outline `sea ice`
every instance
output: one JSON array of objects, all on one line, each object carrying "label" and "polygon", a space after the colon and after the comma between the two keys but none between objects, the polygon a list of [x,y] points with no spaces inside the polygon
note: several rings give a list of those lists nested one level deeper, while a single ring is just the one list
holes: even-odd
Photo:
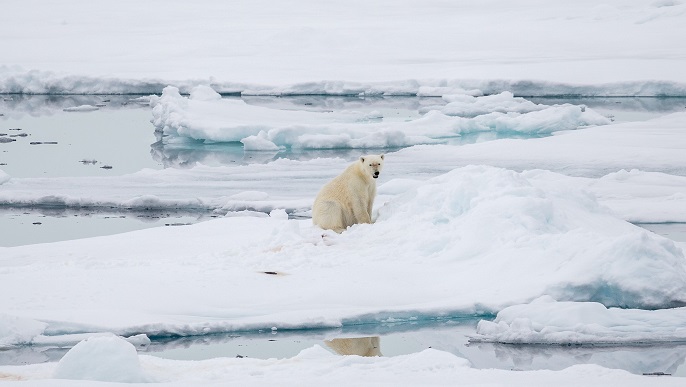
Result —
[{"label": "sea ice", "polygon": [[55,368],[53,376],[56,379],[88,380],[106,382],[133,383],[149,382],[148,378],[144,376],[136,349],[132,344],[121,338],[112,335],[93,337],[82,341],[69,350],[59,362]]},{"label": "sea ice", "polygon": [[423,107],[420,111],[425,113],[431,110],[438,110],[445,114],[450,116],[473,117],[495,112],[502,113],[527,113],[542,110],[549,107],[541,104],[537,104],[520,97],[515,97],[509,90],[498,94],[485,96],[474,96],[462,94],[451,94],[443,95],[442,98],[448,104],[441,106],[433,106]]},{"label": "sea ice", "polygon": [[11,179],[11,176],[9,175],[1,169],[0,170],[0,185],[4,184],[5,183]]},{"label": "sea ice", "polygon": [[471,340],[515,344],[650,344],[686,341],[686,308],[651,310],[608,308],[599,303],[587,302],[558,302],[548,296],[544,296],[528,304],[510,306],[500,311],[494,321],[480,320],[476,334]]},{"label": "sea ice", "polygon": [[0,349],[18,345],[30,344],[32,342],[33,338],[43,333],[48,324],[46,323],[30,319],[13,316],[4,313],[0,313]]}]

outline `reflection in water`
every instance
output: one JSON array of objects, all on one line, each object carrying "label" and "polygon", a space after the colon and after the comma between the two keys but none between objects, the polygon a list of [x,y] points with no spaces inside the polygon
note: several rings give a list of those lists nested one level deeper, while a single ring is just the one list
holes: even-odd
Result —
[{"label": "reflection in water", "polygon": [[662,115],[674,112],[682,112],[686,106],[686,98],[682,97],[599,97],[574,98],[560,97],[561,98],[549,97],[545,98],[539,97],[527,97],[526,99],[538,104],[563,104],[568,103],[577,105],[582,104],[592,109],[602,111],[628,112],[643,113],[658,113]]},{"label": "reflection in water", "polygon": [[[151,145],[150,153],[153,159],[165,168],[191,168],[198,164],[210,166],[260,164],[267,163],[281,158],[304,161],[320,158],[340,158],[350,161],[370,152],[370,149],[324,149],[320,150],[298,149],[287,149],[279,151],[243,151],[243,144],[239,142],[217,143],[206,143],[202,141],[176,137],[170,138],[156,131],[157,141]],[[383,148],[384,153],[395,151],[401,148]]]},{"label": "reflection in water", "polygon": [[686,345],[680,344],[662,344],[658,346],[601,346],[587,345],[577,346],[543,345],[521,345],[480,343],[476,345],[472,344],[468,346],[478,348],[481,353],[491,353],[501,365],[499,368],[509,367],[516,370],[534,370],[543,369],[560,370],[576,364],[596,364],[607,368],[622,369],[639,374],[663,373],[673,375],[686,376],[686,370],[682,369],[686,358]]},{"label": "reflection in water", "polygon": [[[278,151],[244,151],[242,142],[214,143],[204,143],[203,141],[177,137],[171,137],[155,131],[157,141],[151,145],[151,157],[166,168],[193,168],[197,163],[209,166],[259,164],[267,163],[281,158],[286,159],[304,161],[320,158],[340,158],[348,161],[352,161],[363,155],[374,152],[390,153],[401,149],[401,147],[388,147],[381,150],[343,148],[339,149],[297,149],[291,148]],[[477,132],[446,139],[443,143],[451,145],[463,145],[507,138],[529,139],[547,136],[538,134],[524,134],[513,132],[506,133],[500,132]]]},{"label": "reflection in water", "polygon": [[[201,360],[221,357],[276,358],[291,358],[303,350],[316,345],[324,346],[341,355],[382,356],[380,345],[382,338],[384,343],[383,356],[395,356],[416,353],[428,348],[445,351],[470,361],[474,368],[481,369],[493,368],[508,370],[560,370],[576,364],[593,364],[615,369],[622,369],[636,374],[653,373],[663,373],[686,378],[686,343],[663,343],[659,345],[611,346],[586,345],[576,346],[546,345],[510,345],[487,343],[469,343],[469,336],[474,334],[478,319],[464,319],[352,325],[336,329],[285,330],[233,333],[173,338],[169,337],[153,339],[149,345],[137,347],[140,353],[168,359],[189,360]],[[58,361],[75,343],[62,345],[44,346],[28,346],[0,351],[0,365],[25,364]]]},{"label": "reflection in water", "polygon": [[634,223],[638,226],[648,230],[654,233],[668,238],[674,241],[679,242],[686,242],[686,223],[681,223],[671,222],[669,223]]},{"label": "reflection in water", "polygon": [[0,349],[0,365],[18,365],[35,364],[49,362],[54,362],[58,361],[65,355],[69,348],[44,347],[26,346],[27,347],[22,347],[6,349]]},{"label": "reflection in water", "polygon": [[380,337],[376,336],[372,337],[344,338],[340,338],[329,340],[325,340],[324,343],[330,348],[340,355],[355,355],[369,357],[378,356],[382,356],[380,349]]},{"label": "reflection in water", "polygon": [[146,96],[140,95],[41,95],[13,94],[11,95],[0,95],[0,111],[6,119],[10,118],[17,119],[27,115],[32,117],[49,116],[60,113],[65,109],[85,105],[91,105],[106,109],[138,108],[148,106],[149,100]]},{"label": "reflection in water", "polygon": [[169,224],[178,223],[176,220],[181,218],[185,221],[196,223],[212,219],[219,216],[211,212],[198,209],[186,209],[182,208],[178,209],[171,208],[159,209],[131,209],[115,207],[87,207],[71,208],[64,206],[21,206],[19,207],[0,207],[0,216],[17,217],[27,216],[38,217],[67,218],[78,218],[79,221],[92,218],[110,219],[115,218],[123,218],[136,219],[145,223],[158,223],[166,220]]},{"label": "reflection in water", "polygon": [[46,206],[13,208],[0,206],[0,240],[0,246],[7,247],[41,243],[45,243],[120,233],[132,230],[153,227],[175,226],[196,223],[218,217],[218,215],[208,212],[188,210],[131,210],[112,208],[80,208],[76,209],[61,207],[52,207]]}]

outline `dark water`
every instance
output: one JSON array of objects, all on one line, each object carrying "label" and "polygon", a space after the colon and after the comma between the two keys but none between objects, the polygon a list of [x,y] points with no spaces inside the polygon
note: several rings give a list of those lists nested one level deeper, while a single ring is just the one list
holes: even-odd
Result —
[{"label": "dark water", "polygon": [[637,225],[655,233],[663,236],[678,242],[686,242],[686,223],[643,223]]}]

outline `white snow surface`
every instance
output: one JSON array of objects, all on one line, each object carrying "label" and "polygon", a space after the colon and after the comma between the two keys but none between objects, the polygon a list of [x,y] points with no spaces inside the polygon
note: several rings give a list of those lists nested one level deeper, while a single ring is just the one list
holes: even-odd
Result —
[{"label": "white snow surface", "polygon": [[0,316],[0,348],[4,348],[10,346],[28,344],[32,342],[35,337],[43,333],[48,324],[41,322],[29,319],[22,318],[2,313]]},{"label": "white snow surface", "polygon": [[[271,151],[284,148],[319,149],[359,148],[383,148],[430,144],[466,133],[483,132],[512,132],[530,134],[546,134],[556,131],[570,130],[588,126],[609,124],[611,120],[585,107],[568,104],[549,106],[533,103],[522,98],[515,98],[511,92],[505,92],[492,96],[474,97],[466,95],[446,97],[452,102],[437,110],[430,110],[422,117],[406,122],[370,122],[368,115],[358,112],[339,113],[277,110],[250,105],[241,100],[221,99],[220,95],[208,86],[194,87],[189,97],[180,96],[178,88],[169,86],[164,89],[161,97],[152,96],[153,125],[164,134],[212,142],[242,142],[246,150],[262,150]],[[450,117],[454,115],[468,117]]]},{"label": "white snow surface", "polygon": [[544,296],[528,304],[510,306],[500,311],[494,321],[480,320],[477,329],[477,334],[472,339],[476,341],[495,342],[513,344],[623,344],[682,342],[686,341],[686,328],[684,324],[686,317],[686,308],[651,310],[608,308],[599,303],[589,302],[558,302],[549,296]]},{"label": "white snow surface", "polygon": [[484,96],[473,96],[465,93],[461,94],[451,94],[443,95],[442,98],[448,104],[443,106],[429,107],[425,107],[420,110],[427,112],[433,110],[438,110],[445,114],[453,116],[473,117],[495,112],[504,113],[512,112],[525,113],[542,110],[548,107],[546,105],[536,104],[520,97],[516,97],[510,92],[506,91],[499,94]]},{"label": "white snow surface", "polygon": [[34,3],[21,0],[5,0],[0,20],[2,63],[0,69],[0,92],[51,93],[159,93],[165,85],[173,84],[187,91],[199,83],[211,84],[217,91],[252,94],[384,94],[388,95],[449,94],[463,90],[490,94],[508,90],[520,95],[563,94],[610,95],[686,95],[686,54],[681,39],[686,33],[685,3],[676,1],[669,5],[651,0],[561,1],[473,1],[447,2],[436,0],[391,1],[268,1],[207,1],[192,6],[183,1],[121,1],[94,5],[87,0],[67,0],[56,3]]}]

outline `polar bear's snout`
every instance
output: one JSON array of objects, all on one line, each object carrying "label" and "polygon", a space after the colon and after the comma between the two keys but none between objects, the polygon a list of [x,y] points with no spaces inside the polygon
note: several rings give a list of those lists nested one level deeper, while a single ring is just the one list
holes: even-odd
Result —
[{"label": "polar bear's snout", "polygon": [[364,156],[359,159],[362,165],[371,176],[372,178],[377,179],[379,176],[383,165],[384,155],[375,156],[371,155],[369,156]]}]

